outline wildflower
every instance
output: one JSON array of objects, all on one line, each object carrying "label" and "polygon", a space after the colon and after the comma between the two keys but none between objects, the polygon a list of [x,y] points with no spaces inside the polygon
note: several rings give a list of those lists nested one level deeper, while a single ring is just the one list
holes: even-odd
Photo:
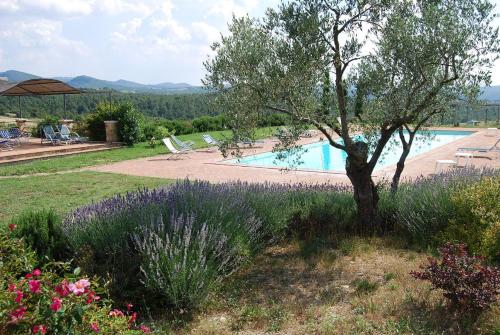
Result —
[{"label": "wildflower", "polygon": [[132,307],[133,307],[133,304],[129,303],[127,303],[126,306],[128,312],[130,312]]},{"label": "wildflower", "polygon": [[55,291],[62,297],[63,297],[67,296],[70,292],[68,282],[67,280],[63,280],[60,284],[55,287]]},{"label": "wildflower", "polygon": [[141,324],[140,329],[143,333],[149,333],[151,332],[150,328],[144,325],[142,325]]},{"label": "wildflower", "polygon": [[40,333],[42,334],[46,334],[47,330],[46,326],[42,325],[35,325],[33,328],[33,333],[36,334]]},{"label": "wildflower", "polygon": [[52,298],[52,302],[50,306],[50,307],[52,311],[56,312],[61,309],[62,302],[60,298],[56,297],[54,297]]},{"label": "wildflower", "polygon": [[28,279],[32,278],[34,276],[30,273],[29,273],[25,275],[25,278]]},{"label": "wildflower", "polygon": [[33,275],[38,277],[39,276],[41,275],[41,270],[39,269],[35,269],[32,273]]},{"label": "wildflower", "polygon": [[16,225],[11,223],[11,224],[8,225],[9,230],[12,231],[17,227]]},{"label": "wildflower", "polygon": [[18,291],[17,289],[16,294],[15,302],[19,304],[21,301],[23,297],[23,292],[19,290]]},{"label": "wildflower", "polygon": [[124,315],[125,314],[121,311],[117,309],[114,309],[109,312],[109,316],[114,317],[123,317]]},{"label": "wildflower", "polygon": [[137,318],[137,314],[135,311],[129,319],[128,322],[129,324],[133,324],[136,320]]},{"label": "wildflower", "polygon": [[99,333],[100,329],[97,323],[92,323],[91,322],[90,327],[94,332]]},{"label": "wildflower", "polygon": [[17,289],[17,286],[15,284],[11,283],[9,283],[8,286],[8,291],[13,292]]},{"label": "wildflower", "polygon": [[20,307],[10,313],[11,319],[10,323],[16,323],[23,318],[24,315],[27,309],[25,308],[27,307]]},{"label": "wildflower", "polygon": [[90,282],[86,279],[81,279],[75,283],[72,283],[68,285],[69,290],[76,295],[80,295],[84,293],[85,293],[86,289],[90,286]]},{"label": "wildflower", "polygon": [[41,292],[40,287],[41,289],[41,282],[38,280],[30,280],[29,283],[29,288],[32,293],[39,293]]}]

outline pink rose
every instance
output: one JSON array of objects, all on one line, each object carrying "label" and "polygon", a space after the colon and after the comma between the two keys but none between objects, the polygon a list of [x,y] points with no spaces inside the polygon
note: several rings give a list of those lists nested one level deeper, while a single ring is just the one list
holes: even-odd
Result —
[{"label": "pink rose", "polygon": [[36,269],[31,273],[35,276],[40,276],[42,272],[41,271],[40,269]]},{"label": "pink rose", "polygon": [[19,304],[21,301],[23,297],[23,292],[19,290],[18,291],[17,289],[16,294],[15,302]]},{"label": "pink rose", "polygon": [[70,292],[68,282],[67,280],[63,280],[60,284],[55,287],[55,291],[62,297],[63,297],[67,296]]},{"label": "pink rose", "polygon": [[10,323],[16,323],[23,318],[24,315],[27,309],[25,308],[27,307],[20,307],[10,313],[11,319]]},{"label": "pink rose", "polygon": [[39,293],[41,292],[40,287],[41,289],[41,282],[38,280],[30,280],[29,283],[29,288],[32,293]]},{"label": "pink rose", "polygon": [[33,328],[33,333],[36,334],[40,333],[42,334],[46,334],[47,330],[46,326],[42,325],[35,325]]},{"label": "pink rose", "polygon": [[97,323],[92,323],[91,322],[90,327],[94,332],[99,333],[100,329]]},{"label": "pink rose", "polygon": [[60,298],[56,297],[54,297],[52,298],[52,302],[50,306],[50,307],[52,311],[56,312],[61,309],[62,302]]},{"label": "pink rose", "polygon": [[109,312],[109,316],[114,317],[123,317],[124,315],[125,314],[121,311],[117,309],[114,309]]},{"label": "pink rose", "polygon": [[90,282],[86,279],[81,279],[77,281],[77,282],[69,284],[68,287],[70,291],[76,295],[80,295],[84,293],[85,293],[86,289],[90,286]]}]

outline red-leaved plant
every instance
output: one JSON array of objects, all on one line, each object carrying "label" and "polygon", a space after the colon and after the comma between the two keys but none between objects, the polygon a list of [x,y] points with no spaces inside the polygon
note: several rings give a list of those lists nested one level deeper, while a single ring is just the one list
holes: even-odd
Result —
[{"label": "red-leaved plant", "polygon": [[500,269],[497,267],[482,265],[483,258],[478,256],[470,256],[464,244],[457,244],[447,243],[438,250],[442,258],[441,262],[433,258],[429,258],[429,264],[421,266],[422,272],[414,271],[410,273],[414,278],[431,281],[434,289],[443,289],[445,298],[449,299],[450,307],[456,308],[458,312],[478,312],[487,308],[496,301],[500,290]]}]

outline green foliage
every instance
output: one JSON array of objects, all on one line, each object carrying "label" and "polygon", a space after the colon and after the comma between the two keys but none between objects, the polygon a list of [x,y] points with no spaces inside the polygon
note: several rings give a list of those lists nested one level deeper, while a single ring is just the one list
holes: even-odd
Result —
[{"label": "green foliage", "polygon": [[376,282],[372,282],[366,279],[361,279],[354,281],[354,285],[358,294],[365,294],[374,292],[378,288],[378,284]]},{"label": "green foliage", "polygon": [[60,220],[52,210],[43,210],[39,211],[30,211],[20,215],[12,220],[12,224],[17,226],[13,233],[15,237],[22,238],[29,247],[37,253],[39,263],[45,263],[51,260],[55,260],[59,261],[68,259],[71,255],[71,251],[67,243],[67,239],[63,237],[60,225]]},{"label": "green foliage", "polygon": [[86,134],[93,140],[100,141],[105,141],[106,139],[105,126],[104,121],[115,120],[116,105],[111,105],[108,103],[99,103],[94,112],[88,114],[85,118],[85,122],[87,130]]},{"label": "green foliage", "polygon": [[104,121],[115,120],[113,121],[118,121],[119,139],[129,145],[139,142],[143,137],[140,126],[142,117],[135,109],[131,103],[123,103],[119,105],[112,105],[105,103],[97,105],[96,111],[87,115],[85,119],[85,122],[87,130],[86,134],[92,139],[98,141],[104,141],[106,138],[105,126]]},{"label": "green foliage", "polygon": [[59,117],[52,115],[45,115],[42,120],[39,121],[36,126],[32,131],[32,136],[37,137],[43,137],[43,130],[42,130],[44,126],[48,125],[52,126],[57,132],[56,127],[60,124],[59,119]]},{"label": "green foliage", "polygon": [[500,177],[490,177],[482,180],[461,190],[454,192],[451,196],[451,200],[455,207],[456,212],[449,224],[439,237],[440,242],[461,242],[466,244],[471,252],[487,257],[490,261],[500,262]]},{"label": "green foliage", "polygon": [[117,107],[115,114],[116,119],[118,122],[119,132],[121,140],[128,145],[132,145],[139,142],[143,137],[142,132],[140,127],[142,115],[137,112],[134,107],[131,103],[123,103]]},{"label": "green foliage", "polygon": [[[23,240],[11,238],[8,234],[3,231],[0,231],[0,292],[6,289],[8,283],[27,273],[32,271],[37,261],[37,255],[27,247]],[[16,228],[12,224],[10,229],[14,230]]]}]

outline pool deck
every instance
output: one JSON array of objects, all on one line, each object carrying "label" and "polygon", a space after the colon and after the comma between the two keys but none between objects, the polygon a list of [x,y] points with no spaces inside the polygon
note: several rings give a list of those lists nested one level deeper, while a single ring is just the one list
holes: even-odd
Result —
[{"label": "pool deck", "polygon": [[[349,183],[347,176],[343,173],[312,171],[283,171],[278,168],[266,168],[243,166],[224,163],[224,159],[219,151],[210,151],[206,149],[198,149],[177,160],[167,160],[169,154],[127,161],[89,168],[93,171],[118,173],[130,175],[155,177],[175,179],[199,179],[214,182],[239,181],[256,182],[305,183]],[[416,177],[434,173],[436,160],[448,159],[455,160],[454,153],[461,147],[490,147],[499,139],[500,129],[495,136],[488,136],[486,129],[452,128],[433,128],[433,130],[454,130],[475,131],[471,135],[407,159],[403,177]],[[472,160],[472,164],[478,167],[486,166],[500,168],[500,154],[487,153],[488,158],[482,158],[476,157]],[[251,148],[242,150],[244,156],[270,151],[277,142],[276,139],[266,139],[262,148]],[[396,166],[392,165],[376,171],[372,174],[376,180],[391,178]],[[301,139],[300,144],[308,144],[320,141],[319,135],[311,138]],[[462,167],[466,160],[461,160],[458,168]]]}]

